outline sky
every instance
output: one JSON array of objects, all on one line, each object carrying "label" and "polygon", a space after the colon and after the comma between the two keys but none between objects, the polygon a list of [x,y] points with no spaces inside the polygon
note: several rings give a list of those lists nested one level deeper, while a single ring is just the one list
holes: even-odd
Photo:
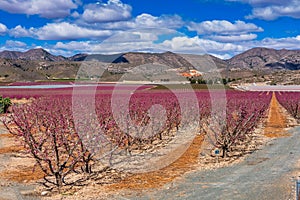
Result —
[{"label": "sky", "polygon": [[79,53],[99,53],[108,54],[133,51],[142,51],[159,52],[168,51],[184,53],[202,54],[206,53],[214,55],[220,58],[227,59],[244,51],[256,47],[263,47],[279,49],[300,49],[300,0],[160,0],[105,0],[99,1],[89,0],[0,0],[0,51],[6,50],[23,51],[34,48],[43,48],[56,55],[70,56]]}]

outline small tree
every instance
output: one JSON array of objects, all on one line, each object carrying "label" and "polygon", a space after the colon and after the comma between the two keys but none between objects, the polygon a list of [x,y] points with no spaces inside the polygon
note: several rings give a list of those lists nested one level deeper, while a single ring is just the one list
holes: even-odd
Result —
[{"label": "small tree", "polygon": [[254,129],[259,121],[263,115],[265,109],[253,110],[248,110],[245,106],[239,109],[227,114],[225,120],[222,115],[214,114],[204,122],[209,125],[204,128],[206,134],[213,146],[222,150],[222,158],[227,157],[227,153],[231,150],[231,148],[237,145],[243,145],[250,143],[252,134]]},{"label": "small tree", "polygon": [[191,84],[195,84],[196,82],[196,80],[192,78],[191,77],[190,82]]},{"label": "small tree", "polygon": [[0,98],[0,113],[7,113],[9,106],[13,105],[12,104],[10,98],[3,98],[1,95]]},{"label": "small tree", "polygon": [[56,186],[56,187],[60,188],[65,185],[72,185],[80,181],[80,179],[75,179],[72,177],[72,173],[80,173],[85,172],[90,173],[91,171],[92,154],[87,151],[84,146],[81,139],[75,131],[74,123],[70,111],[63,99],[58,100],[52,99],[44,99],[33,102],[29,105],[19,105],[12,108],[12,114],[6,117],[7,118],[3,121],[10,133],[21,139],[25,147],[34,159],[35,159],[36,163],[45,174],[44,178],[45,182],[43,184],[48,187]]}]

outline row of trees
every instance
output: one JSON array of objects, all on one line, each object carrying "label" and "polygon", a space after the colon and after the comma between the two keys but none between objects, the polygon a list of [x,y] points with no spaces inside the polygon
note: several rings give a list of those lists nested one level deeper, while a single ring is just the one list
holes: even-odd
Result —
[{"label": "row of trees", "polygon": [[[253,92],[246,93],[232,92],[227,92],[227,105],[225,109],[225,116],[222,110],[211,108],[219,104],[212,103],[209,92],[196,92],[199,108],[192,106],[189,92],[183,95],[184,99],[180,104],[172,92],[155,92],[144,93],[140,92],[131,96],[128,113],[120,106],[124,105],[121,98],[116,101],[115,116],[112,110],[111,96],[106,94],[96,96],[96,116],[89,120],[89,113],[78,113],[74,115],[72,108],[72,100],[70,96],[51,97],[38,99],[28,104],[12,106],[12,112],[3,121],[9,132],[21,140],[28,151],[36,161],[36,165],[40,167],[45,175],[43,184],[48,187],[59,187],[77,184],[93,173],[93,166],[97,164],[95,157],[101,158],[100,152],[110,144],[110,152],[114,152],[115,148],[124,149],[130,153],[133,149],[142,148],[145,143],[152,145],[154,141],[170,137],[175,133],[171,130],[177,130],[184,126],[190,126],[195,122],[200,121],[201,132],[205,132],[214,146],[223,150],[223,158],[235,146],[249,142],[253,130],[265,113],[270,101],[270,96],[261,96]],[[162,105],[155,110],[150,110],[152,105]],[[88,176],[80,176],[76,180],[73,174],[82,174]],[[195,115],[193,111],[199,109],[201,115]],[[89,106],[88,103],[77,106]],[[149,117],[156,116],[156,118]]]},{"label": "row of trees", "polygon": [[191,84],[211,84],[209,85],[214,84],[223,84],[225,85],[231,82],[236,81],[236,79],[226,78],[218,78],[206,80],[202,78],[197,79],[193,78],[189,78],[188,80],[189,80]]},{"label": "row of trees", "polygon": [[3,122],[9,132],[21,140],[27,150],[35,160],[38,167],[45,173],[43,185],[50,188],[54,186],[60,188],[65,185],[72,185],[80,182],[82,179],[72,179],[73,173],[91,173],[91,165],[93,161],[93,156],[84,146],[81,139],[76,132],[73,121],[70,108],[63,99],[51,99],[39,99],[29,104],[17,105],[12,107],[12,113],[5,118]]}]

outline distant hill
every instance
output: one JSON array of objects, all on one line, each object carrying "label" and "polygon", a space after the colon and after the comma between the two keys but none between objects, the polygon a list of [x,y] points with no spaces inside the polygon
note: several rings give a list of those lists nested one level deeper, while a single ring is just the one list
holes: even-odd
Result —
[{"label": "distant hill", "polygon": [[[225,76],[231,76],[235,78],[257,75],[257,71],[262,71],[266,74],[278,70],[300,70],[300,50],[287,50],[285,49],[279,50],[264,48],[254,48],[235,56],[227,60],[220,59],[211,55],[178,54],[170,52],[158,53],[148,53],[130,52],[119,54],[108,55],[96,54],[77,54],[71,57],[57,56],[52,54],[41,48],[29,50],[25,52],[9,51],[0,52],[0,81],[29,81],[38,80],[61,79],[75,78],[77,72],[83,61],[94,61],[107,64],[104,65],[108,67],[104,74],[104,81],[117,80],[125,73],[132,71],[132,69],[140,65],[151,64],[154,68],[162,65],[166,66],[170,69],[179,72],[185,72],[194,69],[204,72],[218,71]],[[147,65],[147,74],[151,69],[151,65]],[[92,73],[97,76],[97,70]],[[153,68],[153,72],[157,70]]]},{"label": "distant hill", "polygon": [[41,48],[35,48],[37,49],[32,49],[25,52],[7,51],[0,52],[0,58],[4,58],[16,60],[17,59],[22,60],[41,61],[53,61],[57,62],[58,61],[62,61],[66,60],[66,58],[62,56],[56,56],[51,54],[45,50]]},{"label": "distant hill", "polygon": [[178,54],[172,53],[173,52],[157,53],[135,53],[130,52],[132,53],[126,53],[122,56],[128,61],[128,63],[135,66],[140,65],[151,63],[155,64],[159,64],[167,66],[171,68],[175,68],[180,70],[181,71],[186,71],[190,69],[194,69],[194,66],[184,58]]},{"label": "distant hill", "polygon": [[298,50],[287,50],[285,49],[279,50],[264,48],[254,48],[235,56],[227,61],[230,68],[251,69],[261,69],[266,68],[277,69],[281,69],[296,70],[300,69],[300,51]]}]

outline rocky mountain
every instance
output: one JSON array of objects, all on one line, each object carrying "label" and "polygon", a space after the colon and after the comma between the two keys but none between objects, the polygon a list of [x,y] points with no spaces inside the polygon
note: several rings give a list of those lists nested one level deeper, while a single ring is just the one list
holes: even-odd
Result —
[{"label": "rocky mountain", "polygon": [[56,61],[58,62],[48,61],[36,61],[17,59],[6,59],[0,58],[0,82],[23,81],[47,80],[50,79],[73,78],[75,78],[77,72],[80,66],[80,63],[74,62]]},{"label": "rocky mountain", "polygon": [[300,50],[287,50],[285,49],[279,50],[264,48],[254,48],[235,56],[227,61],[230,68],[243,69],[265,69],[263,68],[281,69],[296,70],[300,69]]},{"label": "rocky mountain", "polygon": [[106,63],[125,63],[129,62],[123,57],[123,54],[113,54],[109,55],[99,54],[90,54],[92,55],[86,54],[76,54],[76,55],[69,57],[68,60],[72,61],[76,61],[80,62],[85,61],[89,61],[94,60]]},{"label": "rocky mountain", "polygon": [[56,56],[51,54],[45,50],[41,48],[37,48],[35,49],[31,49],[25,52],[7,51],[0,52],[0,58],[3,58],[17,60],[17,59],[21,60],[40,61],[56,61],[54,62],[62,61],[66,60],[66,58],[62,56]]},{"label": "rocky mountain", "polygon": [[192,64],[194,68],[195,68],[199,71],[204,72],[214,71],[218,69],[226,69],[227,67],[227,62],[214,56],[208,54],[202,55],[184,54],[180,54],[181,58],[182,57],[190,63]]},{"label": "rocky mountain", "polygon": [[137,53],[133,52],[131,53],[126,53],[122,56],[128,61],[129,64],[137,66],[140,65],[149,64],[147,63],[159,64],[164,65],[171,68],[176,68],[180,70],[181,71],[186,71],[190,69],[194,69],[193,65],[180,55],[171,52],[159,53]]},{"label": "rocky mountain", "polygon": [[[194,69],[204,72],[218,71],[225,77],[231,77],[236,78],[256,76],[271,73],[277,70],[296,70],[300,69],[300,50],[287,50],[285,49],[279,50],[264,48],[254,48],[235,56],[228,60],[223,60],[211,55],[176,54],[171,52],[157,53],[147,53],[131,52],[120,54],[107,55],[97,54],[87,55],[89,54],[77,54],[70,57],[66,57],[53,55],[43,49],[39,48],[29,50],[25,52],[9,51],[0,52],[0,81],[13,81],[36,80],[58,79],[65,78],[75,78],[77,71],[84,61],[97,61],[104,64],[106,70],[104,80],[111,80],[110,77],[116,80],[125,73],[131,71],[138,66],[146,65],[147,73],[152,68],[148,64],[152,64],[153,67],[162,66],[167,66],[171,71],[184,72]],[[97,77],[97,72],[95,71],[93,76]]]}]

